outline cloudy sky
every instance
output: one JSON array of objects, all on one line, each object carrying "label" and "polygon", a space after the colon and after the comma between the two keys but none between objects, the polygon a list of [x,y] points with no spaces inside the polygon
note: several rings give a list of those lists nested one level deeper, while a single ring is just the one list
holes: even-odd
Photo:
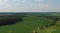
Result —
[{"label": "cloudy sky", "polygon": [[0,0],[0,12],[45,12],[56,11],[60,11],[60,0]]},{"label": "cloudy sky", "polygon": [[49,11],[51,11],[60,12],[60,0],[49,0]]}]

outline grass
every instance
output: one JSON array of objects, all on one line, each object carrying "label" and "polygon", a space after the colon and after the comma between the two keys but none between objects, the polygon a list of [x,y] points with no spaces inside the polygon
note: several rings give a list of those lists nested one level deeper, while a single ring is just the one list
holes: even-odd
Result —
[{"label": "grass", "polygon": [[57,21],[56,25],[49,27],[39,31],[38,33],[60,33],[60,21]]},{"label": "grass", "polygon": [[[60,30],[57,29],[60,29],[60,21],[57,21],[56,25],[49,27],[48,28],[44,27],[46,24],[49,24],[53,21],[46,18],[42,17],[41,18],[36,16],[27,16],[29,17],[25,17],[23,21],[16,24],[3,26],[0,26],[0,33],[32,33],[32,31],[37,30],[38,32],[39,33],[55,33],[60,31]],[[40,30],[39,31],[39,27],[43,27],[45,29]]]},{"label": "grass", "polygon": [[23,22],[20,22],[16,24],[12,25],[0,26],[0,33],[32,33],[33,30],[36,30],[37,27],[40,27],[45,25],[51,23],[51,20],[49,20],[45,18],[39,18],[35,16],[27,16],[29,17],[25,17]]},{"label": "grass", "polygon": [[[39,31],[39,33],[50,33],[56,29],[55,27],[48,27],[50,28],[46,28],[44,29]],[[55,29],[52,29],[53,28]]]},{"label": "grass", "polygon": [[52,31],[52,33],[60,33],[60,29],[55,29],[57,30]]}]

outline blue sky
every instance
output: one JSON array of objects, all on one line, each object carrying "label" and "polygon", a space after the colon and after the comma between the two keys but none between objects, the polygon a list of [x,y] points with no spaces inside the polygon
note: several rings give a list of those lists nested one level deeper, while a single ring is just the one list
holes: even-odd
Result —
[{"label": "blue sky", "polygon": [[49,0],[49,8],[51,11],[55,11],[58,12],[56,11],[60,12],[60,0]]},{"label": "blue sky", "polygon": [[59,1],[60,1],[60,0],[4,0],[0,0],[0,12],[46,12],[55,11],[53,10],[57,11],[58,10],[59,12],[60,8],[59,10],[60,6],[59,7],[60,3]]},{"label": "blue sky", "polygon": [[54,6],[60,5],[60,0],[51,0],[51,4]]}]

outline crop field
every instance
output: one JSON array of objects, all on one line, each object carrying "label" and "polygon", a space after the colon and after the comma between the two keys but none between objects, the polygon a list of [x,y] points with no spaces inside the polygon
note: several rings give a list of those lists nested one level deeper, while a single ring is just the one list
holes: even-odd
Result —
[{"label": "crop field", "polygon": [[[9,19],[10,17],[9,18],[0,18],[0,20],[2,20],[3,23],[4,23],[4,25],[1,25],[1,21],[0,21],[0,24],[1,26],[0,26],[0,33],[60,33],[60,14],[44,14],[42,15],[42,14],[38,15],[38,14],[35,15],[34,13],[32,16],[31,14],[27,14],[26,17],[23,17],[23,21],[18,21],[18,23],[15,23],[15,24],[7,24],[7,22],[6,21],[7,21],[7,19],[9,19],[9,21],[8,22],[10,21],[11,22],[10,20],[11,20],[11,19]],[[17,18],[14,17],[14,18],[12,17],[12,20],[14,19],[16,21],[15,19]],[[5,20],[3,21],[2,19],[6,19],[6,21]],[[21,19],[20,19],[21,20]],[[4,21],[5,21],[5,22]],[[6,22],[6,23],[5,22]]]}]

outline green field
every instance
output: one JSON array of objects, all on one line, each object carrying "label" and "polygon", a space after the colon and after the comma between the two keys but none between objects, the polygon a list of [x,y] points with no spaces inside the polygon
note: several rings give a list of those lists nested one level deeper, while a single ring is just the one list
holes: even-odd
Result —
[{"label": "green field", "polygon": [[[60,21],[55,21],[57,22],[56,25],[50,26],[50,24],[51,24],[53,20],[49,19],[45,17],[40,17],[29,15],[31,16],[24,17],[22,22],[18,22],[17,24],[10,25],[0,26],[0,33],[32,33],[33,31],[37,31],[37,33],[57,33],[55,32],[60,33],[60,22],[59,24]],[[44,27],[47,26],[49,27]]]}]

